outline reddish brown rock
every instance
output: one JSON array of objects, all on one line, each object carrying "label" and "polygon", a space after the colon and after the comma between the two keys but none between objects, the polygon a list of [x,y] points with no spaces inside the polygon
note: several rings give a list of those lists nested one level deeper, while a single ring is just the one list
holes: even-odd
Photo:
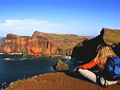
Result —
[{"label": "reddish brown rock", "polygon": [[57,71],[63,71],[64,72],[69,71],[69,68],[67,64],[62,62],[61,59],[58,59],[58,60],[55,66],[54,65],[54,70]]},{"label": "reddish brown rock", "polygon": [[37,51],[35,54],[34,52],[34,57],[38,56],[39,54]]},{"label": "reddish brown rock", "polygon": [[[92,39],[90,37],[82,36],[75,35],[71,34],[61,35],[63,34],[58,35],[60,34],[54,34],[44,33],[36,31],[35,31],[33,35],[31,36],[34,37],[39,36],[44,37],[48,39],[49,43],[46,43],[48,47],[48,49],[46,50],[48,50],[46,54],[52,54],[67,55],[71,55],[72,53],[73,47],[75,47],[78,43],[79,42],[80,42],[86,39]],[[45,49],[44,54],[46,51]]]},{"label": "reddish brown rock", "polygon": [[26,47],[28,54],[34,53],[35,55],[33,56],[36,56],[38,54],[43,54],[48,55],[52,54],[63,55],[70,55],[72,54],[73,46],[74,48],[76,44],[77,46],[77,43],[86,39],[86,38],[90,39],[90,37],[81,36],[73,35],[61,35],[55,34],[43,33],[36,31],[35,31],[33,35],[31,36],[33,37],[25,36],[19,36],[11,34],[9,34],[5,37],[7,38],[3,38],[0,46],[0,52],[3,53],[22,53],[22,52],[24,48],[25,47]]}]

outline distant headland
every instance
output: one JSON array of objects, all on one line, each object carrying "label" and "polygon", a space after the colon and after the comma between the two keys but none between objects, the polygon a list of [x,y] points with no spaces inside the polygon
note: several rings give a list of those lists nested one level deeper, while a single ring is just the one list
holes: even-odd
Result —
[{"label": "distant headland", "polygon": [[72,34],[60,34],[44,33],[37,31],[35,31],[31,37],[29,36],[20,36],[11,34],[7,34],[6,38],[3,38],[0,47],[0,53],[25,53],[23,52],[30,54],[34,54],[34,56],[38,56],[39,54],[46,55],[68,55],[73,57],[71,58],[76,58],[76,60],[80,60],[84,61],[86,60],[88,61],[94,58],[96,54],[96,50],[99,45],[104,43],[109,45],[114,46],[113,48],[115,52],[119,57],[119,51],[116,50],[120,47],[119,41],[120,43],[120,30],[118,30],[114,29],[114,30],[106,28],[102,28],[99,35],[93,38],[91,37],[84,36],[80,36]]},{"label": "distant headland", "polygon": [[65,34],[67,35],[57,34],[44,33],[37,31],[35,31],[31,37],[29,36],[20,36],[11,34],[7,34],[6,38],[3,38],[0,46],[0,53],[21,53],[26,50],[28,53],[29,54],[34,53],[34,55],[42,54],[43,55],[48,55],[52,54],[55,55],[53,54],[60,55],[71,55],[72,53],[73,48],[79,43],[77,42],[81,42],[85,40],[86,39],[91,39],[91,37],[81,36],[76,35],[72,34]]}]

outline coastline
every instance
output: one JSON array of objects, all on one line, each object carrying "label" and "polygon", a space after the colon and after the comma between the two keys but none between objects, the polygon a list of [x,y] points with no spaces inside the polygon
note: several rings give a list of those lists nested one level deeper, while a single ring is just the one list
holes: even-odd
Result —
[{"label": "coastline", "polygon": [[[53,66],[59,58],[65,60],[65,61],[63,62],[69,63],[70,60],[64,58],[66,58],[66,56],[64,55],[53,55],[50,57],[47,55],[43,55],[43,56],[41,55],[37,57],[33,57],[29,56],[27,58],[23,58],[21,57],[21,53],[11,53],[4,55],[6,53],[2,53],[0,54],[1,56],[1,61],[4,65],[4,62],[6,66],[7,65],[5,68],[8,67],[12,68],[9,70],[10,69],[6,69],[10,71],[11,70],[18,70],[16,71],[10,72],[11,75],[8,77],[13,77],[12,79],[8,80],[8,78],[7,76],[5,80],[4,78],[1,82],[3,83],[0,83],[1,85],[5,82],[7,83],[6,85],[8,86],[10,82],[15,81],[18,79],[22,79],[24,75],[26,75],[26,77],[30,77],[35,75],[43,74],[47,73],[54,72]],[[21,69],[22,70],[24,66],[25,68],[23,72],[26,74],[24,74],[16,75],[14,78],[13,75],[14,77],[15,73],[19,73],[20,72],[22,73]],[[8,75],[7,74],[6,70],[4,71],[0,72],[2,73],[3,72],[6,73],[2,76]],[[33,72],[33,74],[35,70],[35,74],[34,75],[30,72]],[[21,65],[19,66],[17,68],[17,65]],[[23,65],[27,64],[26,65],[26,66]],[[28,61],[28,65],[27,63]],[[35,66],[36,64],[36,68]],[[2,68],[4,69],[4,67]],[[44,70],[45,68],[45,72]],[[43,65],[45,66],[42,66]],[[38,70],[40,71],[37,71]]]},{"label": "coastline", "polygon": [[[46,55],[38,54],[40,55],[36,57],[43,56],[47,56],[51,57],[62,56],[67,59],[71,59],[71,56],[65,55],[60,55],[54,54]],[[6,54],[11,55],[22,55],[22,53],[0,53],[0,55]],[[27,54],[30,55],[34,55],[34,53],[30,53],[32,54]]]}]

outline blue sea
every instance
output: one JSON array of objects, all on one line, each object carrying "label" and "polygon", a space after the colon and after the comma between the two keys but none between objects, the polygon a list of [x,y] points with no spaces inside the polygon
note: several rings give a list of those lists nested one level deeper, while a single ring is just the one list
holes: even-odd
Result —
[{"label": "blue sea", "polygon": [[[9,86],[7,85],[11,84],[9,83],[15,81],[18,79],[21,79],[31,77],[35,75],[37,75],[47,73],[54,72],[53,68],[52,68],[56,63],[59,58],[62,59],[66,59],[64,62],[68,64],[70,69],[72,69],[76,66],[74,66],[72,61],[70,60],[72,59],[67,59],[64,57],[66,56],[55,56],[51,57],[45,56],[36,57],[32,57],[32,55],[29,55],[28,58],[21,58],[21,54],[2,54],[1,52],[0,57],[0,88],[5,88],[5,85]],[[2,39],[0,37],[0,43]]]}]

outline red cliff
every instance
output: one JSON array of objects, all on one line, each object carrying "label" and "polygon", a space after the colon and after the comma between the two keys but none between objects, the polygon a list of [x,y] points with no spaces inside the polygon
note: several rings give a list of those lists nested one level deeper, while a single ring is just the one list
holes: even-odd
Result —
[{"label": "red cliff", "polygon": [[23,49],[26,48],[27,48],[28,55],[29,54],[34,53],[34,56],[38,56],[38,54],[43,54],[48,55],[52,54],[63,55],[71,55],[72,53],[72,51],[73,47],[77,45],[77,43],[82,41],[86,39],[90,39],[89,37],[73,35],[62,35],[54,34],[44,33],[36,31],[35,31],[33,35],[31,37],[29,36],[19,36],[11,34],[9,34],[5,37],[7,38],[3,38],[0,46],[0,52],[3,53],[22,53]]}]

